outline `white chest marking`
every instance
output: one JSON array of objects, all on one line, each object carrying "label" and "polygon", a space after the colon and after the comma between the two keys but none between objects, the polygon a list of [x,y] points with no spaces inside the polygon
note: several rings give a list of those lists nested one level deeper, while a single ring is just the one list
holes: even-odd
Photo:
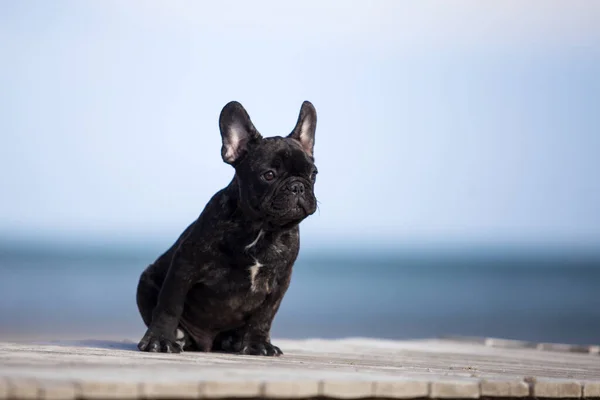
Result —
[{"label": "white chest marking", "polygon": [[262,265],[258,260],[255,260],[255,263],[251,266],[249,268],[250,277],[251,285],[251,289],[252,291],[256,291],[257,287],[257,283],[256,278],[260,268],[263,267],[263,263]]},{"label": "white chest marking", "polygon": [[261,229],[255,240],[251,243],[246,246],[245,245],[245,250],[248,250],[256,245],[261,238],[264,234],[264,231],[262,230]]}]

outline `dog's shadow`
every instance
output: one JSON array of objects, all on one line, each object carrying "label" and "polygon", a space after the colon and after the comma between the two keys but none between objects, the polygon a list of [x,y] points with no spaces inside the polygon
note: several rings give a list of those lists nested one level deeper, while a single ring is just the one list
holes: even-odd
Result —
[{"label": "dog's shadow", "polygon": [[[114,340],[88,339],[84,340],[67,340],[45,341],[37,341],[32,344],[44,345],[48,345],[70,347],[79,347],[95,349],[118,350],[140,352],[137,346],[137,342],[129,340],[124,340],[120,341]],[[210,353],[219,354],[232,354],[231,352],[216,350],[214,350]],[[189,352],[197,352],[193,350],[186,350]]]},{"label": "dog's shadow", "polygon": [[48,342],[41,342],[38,344],[48,344],[60,346],[67,346],[80,347],[115,350],[134,351],[138,352],[137,343],[129,340],[119,341],[115,340],[88,339],[86,340],[63,340]]}]

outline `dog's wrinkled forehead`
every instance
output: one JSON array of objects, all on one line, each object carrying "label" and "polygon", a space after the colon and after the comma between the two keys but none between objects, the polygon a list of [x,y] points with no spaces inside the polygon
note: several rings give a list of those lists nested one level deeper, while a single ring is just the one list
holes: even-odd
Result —
[{"label": "dog's wrinkled forehead", "polygon": [[249,155],[254,168],[282,168],[293,174],[310,174],[314,166],[314,161],[312,157],[304,151],[301,145],[295,140],[290,138],[276,137],[269,137],[262,140]]}]

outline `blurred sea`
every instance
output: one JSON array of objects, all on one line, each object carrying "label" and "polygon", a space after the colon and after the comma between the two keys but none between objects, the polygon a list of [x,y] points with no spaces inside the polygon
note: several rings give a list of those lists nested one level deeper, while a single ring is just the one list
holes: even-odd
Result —
[{"label": "blurred sea", "polygon": [[[487,336],[541,341],[589,344],[600,343],[600,255],[587,252],[529,249],[434,249],[422,248],[412,250],[384,251],[302,251],[295,268],[291,286],[274,323],[272,337],[301,338],[313,337],[328,338],[358,336],[389,338],[423,338],[449,334]],[[0,244],[0,339],[119,338],[139,339],[145,330],[137,311],[134,298],[137,280],[141,271],[161,253],[162,247],[117,248],[107,247],[64,247]]]}]

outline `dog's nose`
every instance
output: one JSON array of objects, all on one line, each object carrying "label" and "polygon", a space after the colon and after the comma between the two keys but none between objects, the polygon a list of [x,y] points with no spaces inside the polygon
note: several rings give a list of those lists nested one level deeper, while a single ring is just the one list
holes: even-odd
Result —
[{"label": "dog's nose", "polygon": [[296,195],[300,195],[304,194],[305,190],[304,184],[300,182],[294,182],[290,187],[291,192]]}]

